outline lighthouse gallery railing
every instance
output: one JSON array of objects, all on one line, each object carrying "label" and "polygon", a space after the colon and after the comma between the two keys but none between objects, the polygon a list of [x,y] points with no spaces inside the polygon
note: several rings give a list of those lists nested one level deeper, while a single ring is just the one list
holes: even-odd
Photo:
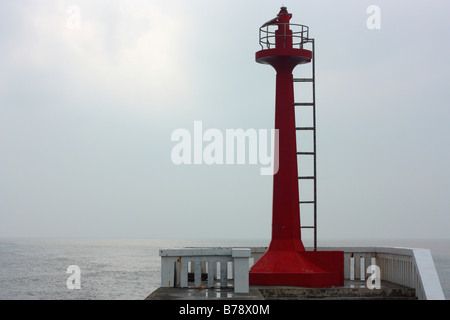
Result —
[{"label": "lighthouse gallery railing", "polygon": [[[309,43],[313,40],[309,38],[309,27],[304,25],[299,24],[285,23],[279,23],[275,24],[263,25],[259,30],[259,43],[262,49],[270,49],[275,48],[275,44],[276,38],[281,37],[285,39],[289,37],[292,37],[293,48],[303,49],[303,46],[307,43]],[[284,30],[288,30],[292,31],[292,34],[288,34],[286,31],[281,34],[276,35],[276,31],[279,27],[280,25]]]}]

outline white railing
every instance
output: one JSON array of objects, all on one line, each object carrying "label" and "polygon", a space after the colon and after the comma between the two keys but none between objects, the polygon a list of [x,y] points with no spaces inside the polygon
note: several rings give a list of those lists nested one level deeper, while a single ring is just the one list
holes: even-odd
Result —
[{"label": "white railing", "polygon": [[[415,289],[416,297],[420,300],[446,300],[443,292],[430,250],[426,249],[387,247],[320,247],[318,251],[344,251],[344,279],[361,279],[365,280],[370,275],[366,273],[368,267],[373,264],[377,265],[380,269],[380,279]],[[254,264],[268,248],[251,248]],[[307,248],[308,251],[313,248]]]},{"label": "white railing", "polygon": [[[203,284],[210,288],[217,286],[227,287],[229,280],[233,280],[235,293],[249,293],[249,266],[253,265],[266,251],[266,247],[254,247],[252,248],[202,248],[168,249],[160,250],[161,262],[161,287],[179,287],[186,288],[190,286],[199,287]],[[389,247],[319,247],[318,251],[344,251],[344,279],[366,279],[370,275],[366,273],[368,267],[373,264],[380,267],[380,279],[415,289],[416,297],[420,300],[446,300],[443,292],[430,250],[424,249]],[[202,274],[207,276],[202,283]],[[189,274],[193,274],[193,278],[190,282]]]},{"label": "white railing", "polygon": [[[229,280],[233,280],[235,293],[249,293],[249,261],[251,253],[250,249],[246,248],[184,248],[182,249],[163,249],[158,253],[161,257],[161,287],[175,287],[186,288],[191,286],[199,288],[203,285],[209,288],[218,286],[223,288],[228,286]],[[189,275],[193,275],[193,279],[190,279]],[[202,276],[204,280],[202,283]]]}]

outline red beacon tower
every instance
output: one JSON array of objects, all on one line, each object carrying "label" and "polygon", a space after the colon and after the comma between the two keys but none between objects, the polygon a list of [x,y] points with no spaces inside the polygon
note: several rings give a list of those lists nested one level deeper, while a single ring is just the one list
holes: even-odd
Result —
[{"label": "red beacon tower", "polygon": [[[295,286],[321,288],[344,285],[343,267],[343,251],[317,251],[315,238],[315,251],[306,251],[301,240],[300,213],[299,188],[299,178],[314,179],[316,177],[298,177],[297,155],[302,153],[297,153],[296,130],[310,129],[315,131],[315,127],[303,128],[296,128],[295,113],[295,106],[315,106],[315,103],[294,103],[294,80],[301,82],[314,82],[314,79],[294,79],[292,72],[297,65],[310,63],[313,59],[314,45],[311,51],[303,48],[308,44],[314,44],[314,40],[309,38],[309,32],[308,27],[296,24],[289,24],[292,14],[288,13],[286,7],[282,7],[276,18],[264,24],[260,29],[260,45],[264,48],[256,53],[256,62],[271,65],[276,71],[275,129],[278,129],[279,141],[275,149],[278,155],[278,172],[274,175],[273,188],[273,205],[272,238],[268,250],[250,270],[249,279],[251,285],[284,286]],[[302,154],[313,154],[315,160],[315,151]],[[304,201],[315,205],[315,201]]]}]

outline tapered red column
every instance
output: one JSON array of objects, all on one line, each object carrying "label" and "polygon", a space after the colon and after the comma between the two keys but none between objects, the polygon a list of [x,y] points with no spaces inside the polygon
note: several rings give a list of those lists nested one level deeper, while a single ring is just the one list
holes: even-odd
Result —
[{"label": "tapered red column", "polygon": [[275,128],[279,130],[278,149],[278,172],[274,175],[273,190],[273,207],[272,236],[271,249],[284,250],[305,250],[301,242],[298,181],[297,174],[297,163],[296,146],[294,98],[292,69],[283,67],[279,67],[277,71],[276,84]]}]

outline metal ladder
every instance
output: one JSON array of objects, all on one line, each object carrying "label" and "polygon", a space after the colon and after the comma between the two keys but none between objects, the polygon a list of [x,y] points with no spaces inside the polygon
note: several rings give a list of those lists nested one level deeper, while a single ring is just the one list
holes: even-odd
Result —
[{"label": "metal ladder", "polygon": [[309,229],[313,229],[314,233],[314,251],[317,251],[317,183],[316,160],[316,114],[315,91],[315,60],[314,39],[308,39],[308,42],[312,43],[312,78],[293,78],[293,82],[306,83],[312,83],[312,102],[294,102],[294,107],[305,107],[312,108],[312,126],[304,127],[296,127],[295,131],[302,130],[312,131],[313,134],[312,139],[313,149],[312,151],[304,152],[297,150],[297,157],[302,156],[313,157],[313,174],[306,176],[299,176],[298,180],[313,180],[313,200],[302,200],[301,191],[299,197],[300,214],[302,211],[302,205],[313,205],[314,219],[312,226],[301,226],[301,228]]}]

